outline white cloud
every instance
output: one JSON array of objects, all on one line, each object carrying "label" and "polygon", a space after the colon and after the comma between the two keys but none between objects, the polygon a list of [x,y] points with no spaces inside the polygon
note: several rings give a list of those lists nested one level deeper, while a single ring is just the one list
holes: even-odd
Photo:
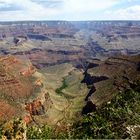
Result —
[{"label": "white cloud", "polygon": [[131,6],[129,7],[124,9],[120,9],[115,11],[109,11],[105,12],[102,18],[109,19],[118,20],[116,19],[121,20],[140,20],[140,5],[133,5],[135,6]]},{"label": "white cloud", "polygon": [[117,0],[102,0],[100,3],[99,0],[64,0],[64,10],[70,12],[85,12],[90,11],[94,12],[92,11],[97,11],[105,9],[110,7],[116,4],[117,2]]},{"label": "white cloud", "polygon": [[[125,9],[106,11],[109,9],[116,5],[121,3],[122,2],[132,2],[132,0],[0,0],[0,20],[34,20],[61,19],[77,20],[84,19],[82,20],[91,19],[91,20],[98,19],[129,19],[127,18],[136,19],[140,19],[140,11],[139,9],[140,5],[132,6]],[[102,11],[102,15],[98,15],[99,11],[100,13]],[[55,5],[55,6],[49,6],[49,4]],[[137,0],[133,0],[133,1],[137,2],[139,1]],[[3,10],[3,8],[7,8],[7,10]],[[11,8],[13,10],[9,11],[7,11]],[[57,7],[56,5],[60,5]],[[16,8],[14,11],[14,7]],[[104,13],[105,10],[106,12]]]},{"label": "white cloud", "polygon": [[0,4],[1,3],[6,6],[11,4],[11,5],[15,4],[13,5],[20,7],[21,10],[17,11],[1,11],[0,18],[2,20],[38,20],[50,18],[50,17],[55,15],[60,12],[56,9],[46,8],[45,7],[41,5],[31,1],[32,0],[0,0]]}]

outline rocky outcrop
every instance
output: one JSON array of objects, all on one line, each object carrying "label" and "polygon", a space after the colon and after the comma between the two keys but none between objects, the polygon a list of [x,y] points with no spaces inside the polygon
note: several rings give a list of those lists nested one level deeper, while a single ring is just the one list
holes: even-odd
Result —
[{"label": "rocky outcrop", "polygon": [[26,105],[25,109],[31,114],[29,115],[40,115],[44,114],[45,109],[44,108],[44,107],[41,102],[42,101],[40,101],[36,99],[37,100],[33,100],[33,102],[26,103],[25,105]]},{"label": "rocky outcrop", "polygon": [[[36,70],[31,63],[29,65],[29,61],[23,60],[18,59],[12,56],[8,56],[4,57],[0,57],[0,100],[1,110],[0,117],[0,121],[11,119],[12,117],[21,116],[21,117],[28,113],[32,115],[36,115],[41,114],[44,112],[44,107],[41,102],[42,101],[35,99],[38,97],[34,96],[39,94],[39,95],[41,99],[44,97],[43,102],[46,100],[44,96],[45,92],[45,90],[43,86],[43,80],[39,77],[36,76]],[[26,101],[27,102],[26,106],[26,110],[23,106],[23,105]],[[33,96],[35,98],[32,98],[32,102],[27,101]],[[29,122],[29,119],[28,121],[26,117],[26,121]]]},{"label": "rocky outcrop", "polygon": [[20,72],[21,75],[23,76],[27,76],[27,77],[33,74],[33,72],[34,74],[36,70],[35,69],[31,63],[27,68],[21,71]]},{"label": "rocky outcrop", "polygon": [[16,45],[20,45],[25,42],[27,41],[27,37],[25,36],[18,36],[14,37],[13,41],[15,44]]}]

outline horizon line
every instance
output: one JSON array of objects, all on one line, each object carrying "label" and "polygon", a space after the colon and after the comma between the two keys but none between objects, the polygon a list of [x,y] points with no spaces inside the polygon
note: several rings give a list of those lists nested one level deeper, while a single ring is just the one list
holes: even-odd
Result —
[{"label": "horizon line", "polygon": [[131,19],[125,20],[126,19],[122,20],[116,19],[111,20],[105,19],[107,20],[8,20],[10,21],[6,20],[1,20],[0,22],[50,22],[48,21],[59,22],[57,21],[62,22],[101,22],[99,21],[106,22],[113,22],[114,20],[114,22],[118,21],[119,22],[128,21],[132,22],[130,21],[139,22],[140,22],[140,20]]}]

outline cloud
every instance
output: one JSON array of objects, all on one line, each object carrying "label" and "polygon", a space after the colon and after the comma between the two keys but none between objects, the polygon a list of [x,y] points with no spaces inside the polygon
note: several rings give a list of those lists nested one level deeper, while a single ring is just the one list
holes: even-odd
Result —
[{"label": "cloud", "polygon": [[56,8],[56,7],[61,8],[62,8],[63,2],[63,0],[33,0],[31,1],[41,5],[45,7]]},{"label": "cloud", "polygon": [[4,11],[2,12],[7,11],[16,11],[21,10],[21,8],[15,5],[11,4],[6,4],[8,5],[2,4],[0,4],[0,11]]},{"label": "cloud", "polygon": [[76,0],[65,0],[64,3],[65,7],[64,8],[65,11],[72,12],[72,11],[75,12],[85,12],[90,11],[94,12],[92,11],[97,11],[105,9],[110,7],[116,4],[117,2],[117,0],[102,0],[102,2],[100,2],[97,0],[78,0],[80,1]]},{"label": "cloud", "polygon": [[104,15],[104,19],[106,16],[106,19],[121,20],[140,20],[140,5],[133,5],[135,6],[131,6],[127,8],[121,9],[119,9],[115,11],[106,11]]},{"label": "cloud", "polygon": [[[4,10],[2,11],[1,9],[0,15],[0,19],[3,20],[38,20],[50,18],[50,17],[55,15],[60,12],[56,9],[51,8],[47,7],[47,8],[42,5],[37,3],[30,0],[0,0],[0,4],[3,4],[3,6],[0,6],[0,8],[6,7],[4,8],[8,10]],[[13,5],[13,9],[15,7],[17,7],[18,10],[15,10],[17,9],[10,11],[12,10],[8,9],[8,5]]]},{"label": "cloud", "polygon": [[[139,8],[140,4],[138,0],[87,0],[0,0],[0,20],[52,20],[81,20],[86,20],[111,19],[118,19],[116,18],[127,19],[131,18],[134,19],[140,19],[139,16],[140,15]],[[116,7],[114,11],[114,7],[120,5],[125,3],[126,7],[127,8],[123,9],[120,7]],[[126,6],[129,4],[127,3],[132,4],[132,6]],[[136,5],[133,4],[138,4]]]},{"label": "cloud", "polygon": [[102,11],[103,13],[103,10],[107,9],[117,4],[118,2],[118,0],[102,0],[102,2],[99,2],[99,0],[64,0],[64,4],[62,17],[64,17],[64,19],[73,20],[93,20],[95,19],[95,15]]}]

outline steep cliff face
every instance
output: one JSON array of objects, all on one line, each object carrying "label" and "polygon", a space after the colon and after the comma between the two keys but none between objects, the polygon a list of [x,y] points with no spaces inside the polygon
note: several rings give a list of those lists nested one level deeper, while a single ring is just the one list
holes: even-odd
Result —
[{"label": "steep cliff face", "polygon": [[[12,100],[16,100],[16,99],[28,97],[31,93],[33,89],[32,85],[29,79],[29,77],[31,74],[31,73],[26,77],[21,74],[21,71],[24,69],[28,69],[28,65],[27,67],[24,67],[24,64],[17,59],[11,56],[6,56],[8,57],[1,57],[0,60],[0,69],[1,73],[0,78],[0,86],[1,96],[7,96]],[[32,71],[31,69],[30,72]]]},{"label": "steep cliff face", "polygon": [[[5,57],[0,57],[0,100],[1,108],[0,117],[0,121],[10,119],[15,116],[23,116],[28,112],[32,115],[37,114],[35,115],[40,114],[41,110],[41,106],[43,110],[43,107],[41,101],[44,103],[46,90],[44,89],[43,82],[40,76],[37,76],[40,74],[36,74],[37,72],[36,70],[29,61],[25,60],[21,60],[16,58],[12,56],[7,56]],[[36,99],[39,95],[40,99],[38,100]],[[25,102],[26,104],[27,102],[26,107],[25,106]],[[44,99],[41,98],[43,97]]]},{"label": "steep cliff face", "polygon": [[[140,60],[140,55],[136,56],[124,56],[108,58],[107,60],[101,62],[98,66],[91,68],[90,68],[86,71],[84,80],[82,81],[84,82],[88,85],[89,89],[89,91],[88,95],[86,99],[87,102],[91,101],[94,105],[99,106],[103,103],[108,101],[117,94],[126,90],[126,89],[130,89],[136,86],[140,80],[139,64]],[[94,91],[93,89],[94,86]]]},{"label": "steep cliff face", "polygon": [[85,59],[84,52],[82,49],[76,50],[64,50],[66,49],[61,50],[57,49],[54,50],[48,49],[49,50],[45,49],[39,49],[35,48],[29,51],[21,52],[17,52],[13,55],[17,56],[21,56],[25,54],[30,60],[35,67],[40,68],[40,69],[44,67],[51,66],[64,63],[72,63],[76,64],[83,59]]}]

